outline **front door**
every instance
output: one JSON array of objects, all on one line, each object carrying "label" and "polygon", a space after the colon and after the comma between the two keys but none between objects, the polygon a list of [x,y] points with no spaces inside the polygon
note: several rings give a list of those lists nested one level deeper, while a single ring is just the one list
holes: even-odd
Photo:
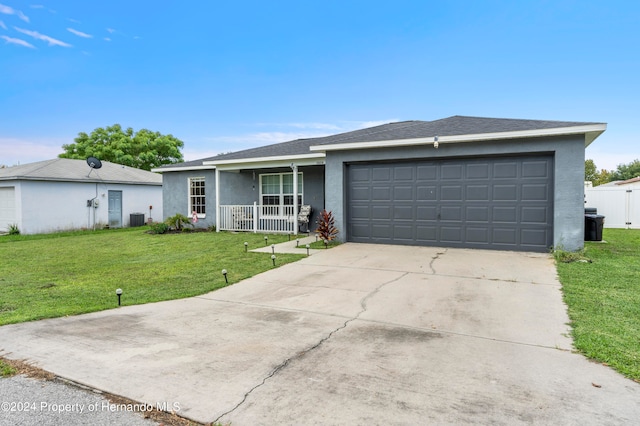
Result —
[{"label": "front door", "polygon": [[118,228],[122,227],[122,191],[114,191],[108,190],[108,223],[110,228]]}]

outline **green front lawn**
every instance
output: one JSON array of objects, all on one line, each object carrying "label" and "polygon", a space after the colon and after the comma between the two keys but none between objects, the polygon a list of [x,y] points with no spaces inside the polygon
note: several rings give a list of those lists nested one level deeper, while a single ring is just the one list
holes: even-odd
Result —
[{"label": "green front lawn", "polygon": [[558,263],[558,271],[571,321],[576,348],[587,357],[609,365],[621,373],[640,382],[640,230],[604,229],[603,238],[607,243],[593,242],[586,242],[584,255],[591,263],[584,262]]},{"label": "green front lawn", "polygon": [[[122,305],[130,305],[182,298],[198,295],[226,286],[221,270],[226,268],[230,285],[272,268],[271,254],[245,252],[244,241],[249,242],[248,250],[265,246],[264,234],[240,233],[189,232],[180,234],[153,235],[145,233],[147,227],[116,230],[77,232],[28,236],[0,236],[0,325],[97,311],[117,307],[116,288],[123,289]],[[280,265],[298,260],[306,255],[302,254],[277,254],[276,264]],[[288,241],[287,235],[269,235],[268,244]]]}]

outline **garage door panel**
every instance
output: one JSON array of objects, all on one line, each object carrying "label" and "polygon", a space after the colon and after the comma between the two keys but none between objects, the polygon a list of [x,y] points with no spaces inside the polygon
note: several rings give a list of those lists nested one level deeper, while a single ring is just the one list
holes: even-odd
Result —
[{"label": "garage door panel", "polygon": [[442,186],[440,190],[441,197],[440,198],[441,201],[462,201],[463,197],[463,189],[461,185],[449,185],[445,186]]},{"label": "garage door panel", "polygon": [[548,163],[545,161],[523,161],[522,168],[522,177],[525,178],[538,177],[542,177],[546,178],[550,172],[548,169]]},{"label": "garage door panel", "polygon": [[350,241],[522,250],[546,251],[551,244],[553,233],[553,157],[549,155],[532,156],[425,160],[410,162],[357,164],[348,166],[347,237]]},{"label": "garage door panel", "polygon": [[393,193],[393,201],[414,201],[415,198],[414,193],[414,186],[406,186],[395,186]]},{"label": "garage door panel", "polygon": [[548,209],[542,206],[538,207],[533,207],[523,206],[521,210],[521,223],[532,224],[546,224],[549,219],[548,213]]},{"label": "garage door panel", "polygon": [[433,201],[437,200],[438,194],[437,187],[433,186],[416,186],[416,192],[417,200],[420,201],[422,200],[427,201]]},{"label": "garage door panel", "polygon": [[355,202],[362,201],[370,201],[371,197],[371,188],[367,187],[353,187],[350,192],[351,200]]},{"label": "garage door panel", "polygon": [[490,164],[485,164],[480,163],[476,164],[468,164],[466,167],[466,179],[488,179],[490,175]]},{"label": "garage door panel", "polygon": [[467,222],[488,222],[490,219],[489,210],[489,206],[467,206],[465,210],[465,216]]},{"label": "garage door panel", "polygon": [[459,164],[443,164],[441,167],[441,180],[449,180],[453,179],[458,180],[463,180],[463,166]]},{"label": "garage door panel", "polygon": [[393,207],[393,220],[407,220],[414,221],[414,205],[402,206],[397,206],[397,205]]},{"label": "garage door panel", "polygon": [[415,167],[411,166],[404,167],[400,166],[394,168],[394,177],[395,181],[400,181],[404,180],[413,181],[414,177],[414,171]]},{"label": "garage door panel", "polygon": [[462,221],[463,216],[462,212],[463,210],[463,206],[442,206],[440,209],[440,221]]},{"label": "garage door panel", "polygon": [[371,180],[375,182],[390,182],[391,180],[391,171],[390,167],[379,167],[371,170]]},{"label": "garage door panel", "polygon": [[392,209],[391,206],[372,206],[371,209],[371,219],[376,220],[390,220],[393,218],[391,212]]},{"label": "garage door panel", "polygon": [[515,202],[518,198],[518,190],[517,185],[513,184],[504,184],[499,185],[494,185],[493,190],[493,201],[510,201]]},{"label": "garage door panel", "polygon": [[466,230],[466,242],[471,243],[480,243],[487,244],[490,239],[490,229],[487,227],[468,227]]},{"label": "garage door panel", "polygon": [[438,167],[434,164],[432,165],[418,165],[416,169],[417,169],[417,180],[422,181],[434,181],[438,180]]},{"label": "garage door panel", "polygon": [[518,178],[518,163],[514,161],[508,162],[501,162],[494,164],[493,169],[493,179],[514,179]]},{"label": "garage door panel", "polygon": [[522,201],[546,201],[548,198],[548,189],[546,185],[542,184],[522,184]]},{"label": "garage door panel", "polygon": [[418,205],[416,208],[416,220],[437,220],[438,212],[437,206],[422,206]]},{"label": "garage door panel", "polygon": [[517,206],[497,206],[492,208],[493,212],[493,222],[496,223],[513,223],[513,224],[517,223]]},{"label": "garage door panel", "polygon": [[472,185],[466,185],[466,201],[488,201],[490,193],[489,185],[479,185],[476,184]]},{"label": "garage door panel", "polygon": [[402,240],[406,242],[411,242],[414,238],[414,227],[411,225],[394,225],[393,228],[393,239],[396,241]]},{"label": "garage door panel", "polygon": [[391,202],[391,197],[392,189],[390,186],[384,187],[376,186],[371,189],[371,201],[382,201]]},{"label": "garage door panel", "polygon": [[440,241],[444,242],[453,243],[462,243],[462,229],[459,227],[441,226],[440,231]]},{"label": "garage door panel", "polygon": [[426,225],[416,224],[416,241],[429,242],[433,243],[438,241],[438,227],[433,225]]},{"label": "garage door panel", "polygon": [[514,228],[494,228],[492,234],[492,241],[497,244],[505,244],[513,246],[517,245],[517,230]]},{"label": "garage door panel", "polygon": [[522,229],[521,232],[521,239],[520,244],[526,246],[536,246],[545,245],[547,238],[547,231],[543,229]]}]

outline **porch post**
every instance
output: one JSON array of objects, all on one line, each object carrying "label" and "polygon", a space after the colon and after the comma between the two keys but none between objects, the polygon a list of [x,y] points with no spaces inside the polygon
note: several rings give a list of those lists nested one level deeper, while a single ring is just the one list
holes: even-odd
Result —
[{"label": "porch post", "polygon": [[258,227],[258,211],[257,202],[254,201],[253,206],[253,232],[256,233],[257,233]]},{"label": "porch post", "polygon": [[297,221],[298,217],[298,201],[297,197],[298,187],[298,166],[292,163],[291,167],[293,171],[293,224],[292,222],[293,227],[293,231],[294,235],[298,235],[298,225]]},{"label": "porch post", "polygon": [[216,166],[215,173],[215,204],[216,204],[215,208],[216,216],[215,220],[216,232],[220,232],[220,219],[219,221],[220,215],[220,173],[218,168]]}]

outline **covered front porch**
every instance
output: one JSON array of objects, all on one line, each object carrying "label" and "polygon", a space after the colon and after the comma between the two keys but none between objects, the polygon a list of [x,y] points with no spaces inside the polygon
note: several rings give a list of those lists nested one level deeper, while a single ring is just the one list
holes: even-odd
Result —
[{"label": "covered front porch", "polygon": [[215,198],[216,202],[215,211],[216,229],[220,231],[232,231],[295,234],[313,231],[316,217],[324,208],[324,161],[315,155],[309,158],[302,156],[279,159],[272,158],[263,161],[229,160],[222,162],[211,162],[215,169]]}]

